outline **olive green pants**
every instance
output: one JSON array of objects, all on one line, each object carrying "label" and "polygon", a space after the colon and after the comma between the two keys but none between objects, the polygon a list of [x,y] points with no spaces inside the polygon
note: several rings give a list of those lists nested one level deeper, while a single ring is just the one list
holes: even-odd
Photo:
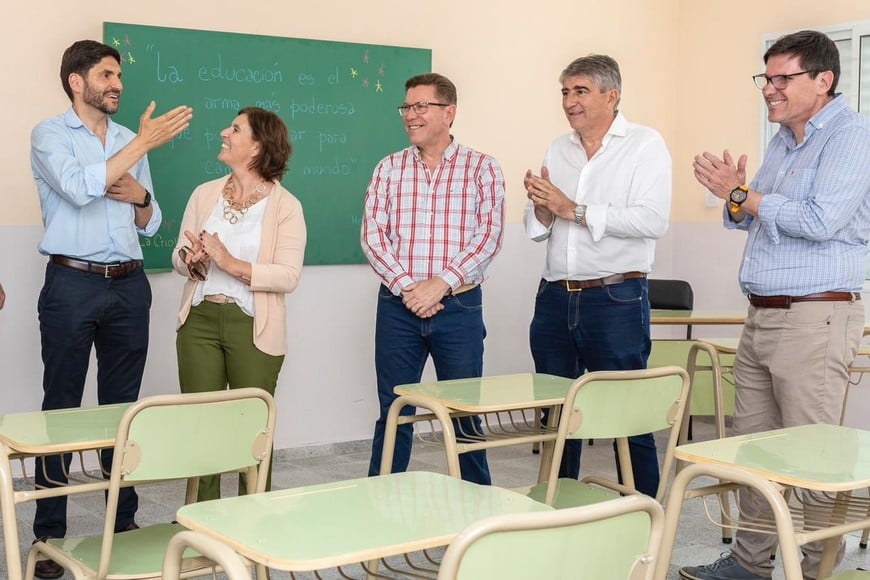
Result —
[{"label": "olive green pants", "polygon": [[[178,330],[176,344],[180,386],[182,393],[206,392],[247,387],[259,387],[274,395],[278,376],[285,356],[271,356],[257,349],[253,343],[253,318],[247,315],[235,304],[217,304],[204,301],[192,308],[184,325]],[[220,498],[220,475],[200,477],[198,492],[198,501]],[[239,495],[246,493],[244,477],[239,477]],[[266,490],[271,488],[271,461]]]}]

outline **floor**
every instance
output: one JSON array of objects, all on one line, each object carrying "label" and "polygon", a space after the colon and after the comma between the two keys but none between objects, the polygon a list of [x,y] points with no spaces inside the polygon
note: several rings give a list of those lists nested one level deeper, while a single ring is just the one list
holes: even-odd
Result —
[{"label": "floor", "polygon": [[[318,450],[282,450],[277,453],[273,475],[273,488],[286,488],[361,477],[367,472],[369,454],[365,443],[329,448],[329,454]],[[707,519],[700,500],[692,500],[685,505],[668,579],[676,579],[678,566],[711,562],[729,547],[720,541],[718,532]],[[488,455],[494,484],[506,487],[516,487],[533,482],[537,478],[538,455],[533,455],[530,448],[525,446],[493,450]],[[137,520],[141,525],[174,520],[174,511],[183,500],[184,484],[176,483],[139,487],[140,505]],[[94,533],[101,529],[104,508],[102,494],[87,494],[70,499],[68,511],[70,534]],[[615,473],[611,444],[598,441],[594,446],[584,446],[583,473],[611,476]],[[444,472],[445,468],[442,449],[433,443],[416,443],[410,469]],[[870,550],[861,550],[858,545],[859,533],[847,537],[846,557],[839,570],[862,568],[870,569]],[[21,537],[21,552],[25,553],[32,539],[30,533],[34,509],[33,503],[18,506],[18,520]],[[707,438],[712,432],[711,424],[695,419],[695,428],[698,438]],[[224,494],[234,494],[232,478],[224,476]],[[0,578],[7,578],[5,561],[0,561]],[[322,578],[341,578],[337,572],[326,571]],[[773,577],[778,580],[785,577],[779,567]],[[273,573],[272,578],[289,578],[286,573]],[[300,578],[314,578],[314,575],[296,576]],[[360,569],[350,571],[360,577]],[[578,578],[583,578],[582,571],[578,571]]]}]

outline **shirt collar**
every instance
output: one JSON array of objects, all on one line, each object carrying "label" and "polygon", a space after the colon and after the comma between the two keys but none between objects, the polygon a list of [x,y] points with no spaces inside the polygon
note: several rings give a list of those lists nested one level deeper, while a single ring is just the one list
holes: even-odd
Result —
[{"label": "shirt collar", "polygon": [[[808,121],[805,127],[803,144],[815,131],[822,129],[847,107],[845,96],[841,93],[839,93],[813,116]],[[796,143],[794,135],[790,129],[784,126],[780,126],[779,132],[793,148]]]},{"label": "shirt collar", "polygon": [[[63,119],[65,124],[72,129],[84,129],[90,131],[84,124],[72,107],[69,107],[63,115]],[[111,117],[107,117],[107,136],[116,136],[119,130],[118,125],[113,121]]]},{"label": "shirt collar", "polygon": [[[450,143],[447,147],[442,154],[442,160],[447,160],[455,155],[459,147],[453,135],[451,135],[450,138],[451,139]],[[417,146],[412,146],[411,148],[414,155],[417,159],[421,159],[421,152]]]},{"label": "shirt collar", "polygon": [[[606,146],[613,137],[622,137],[626,136],[628,127],[628,122],[626,117],[620,112],[617,113],[602,141],[602,149]],[[579,146],[583,146],[579,135],[576,131],[572,131],[569,137],[570,141]]]}]

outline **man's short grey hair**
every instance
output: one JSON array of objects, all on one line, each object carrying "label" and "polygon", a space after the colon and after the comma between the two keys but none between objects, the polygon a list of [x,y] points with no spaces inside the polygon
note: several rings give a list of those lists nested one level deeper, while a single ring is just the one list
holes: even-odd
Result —
[{"label": "man's short grey hair", "polygon": [[618,64],[613,58],[605,55],[592,54],[573,60],[562,72],[559,79],[560,83],[564,83],[566,79],[578,76],[585,76],[591,79],[598,87],[602,93],[614,89],[621,94],[621,76]]}]

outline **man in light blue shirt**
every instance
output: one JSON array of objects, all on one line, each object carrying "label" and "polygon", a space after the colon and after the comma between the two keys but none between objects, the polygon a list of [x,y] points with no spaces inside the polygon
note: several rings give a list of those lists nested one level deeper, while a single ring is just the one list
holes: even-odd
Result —
[{"label": "man in light blue shirt", "polygon": [[[73,104],[65,113],[36,125],[31,136],[31,165],[39,193],[45,232],[38,250],[49,258],[38,303],[43,363],[43,410],[77,407],[81,404],[91,349],[95,348],[98,361],[98,402],[103,405],[137,400],[147,353],[151,289],[144,272],[138,235],[153,236],[160,226],[161,212],[154,197],[146,153],[170,140],[188,127],[193,111],[184,105],[153,119],[153,101],[141,117],[138,135],[114,122],[109,117],[118,110],[122,88],[119,52],[113,48],[90,39],[73,43],[63,54],[60,73],[62,86]],[[38,500],[33,530],[38,542],[50,537],[62,538],[66,532],[66,497]],[[37,460],[36,485],[48,488],[66,480],[59,456]],[[134,518],[139,500],[131,487],[121,493],[115,531],[136,529]],[[63,574],[62,567],[47,559],[37,564],[36,577],[57,578]],[[111,452],[103,452],[104,465],[111,465]],[[69,454],[62,458],[68,468]]]},{"label": "man in light blue shirt", "polygon": [[[699,182],[726,202],[724,213],[725,227],[749,230],[739,277],[741,289],[749,297],[750,307],[735,362],[736,405],[733,426],[737,435],[813,423],[838,424],[848,381],[848,369],[857,351],[864,327],[864,308],[861,300],[870,231],[870,120],[847,107],[844,97],[835,92],[840,72],[840,59],[835,43],[817,31],[802,31],[781,37],[765,54],[766,72],[753,77],[768,106],[768,119],[781,125],[768,147],[758,174],[749,186],[745,186],[746,155],[735,162],[726,150],[722,158],[707,152],[694,158],[694,172]],[[695,580],[754,580],[771,578],[773,567],[770,557],[777,536],[738,529],[733,551],[710,565],[681,568],[680,577]],[[739,493],[740,515],[748,521],[767,516],[767,503],[755,492]],[[822,542],[804,544],[803,577],[817,578]],[[823,501],[807,490],[798,490],[804,504],[819,509]]]}]

